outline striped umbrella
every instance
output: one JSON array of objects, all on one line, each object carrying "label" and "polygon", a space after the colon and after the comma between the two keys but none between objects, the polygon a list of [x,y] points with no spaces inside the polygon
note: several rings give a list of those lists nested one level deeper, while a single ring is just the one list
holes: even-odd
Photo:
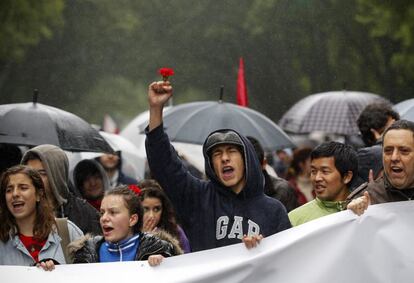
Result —
[{"label": "striped umbrella", "polygon": [[304,134],[316,131],[321,131],[327,133],[350,136],[359,134],[359,130],[356,122],[363,109],[369,104],[376,102],[382,102],[389,103],[389,101],[378,95],[364,92],[348,91],[334,91],[315,94],[307,96],[292,106],[283,116],[279,122],[279,126],[286,131],[291,133]]}]

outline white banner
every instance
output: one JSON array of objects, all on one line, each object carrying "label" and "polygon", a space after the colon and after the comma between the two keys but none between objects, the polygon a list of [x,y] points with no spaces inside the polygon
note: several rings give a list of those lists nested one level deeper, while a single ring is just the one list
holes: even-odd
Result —
[{"label": "white banner", "polygon": [[248,250],[241,244],[165,259],[159,267],[149,267],[147,262],[134,262],[64,265],[58,266],[53,272],[46,272],[34,267],[8,266],[0,266],[0,282],[5,283],[35,282],[50,283],[65,282],[70,283],[93,282],[129,283],[134,282],[250,282],[258,283],[263,282],[336,282],[350,283],[355,282],[414,282],[414,200],[405,202],[384,204],[371,206],[363,216],[359,217],[347,211],[324,217],[264,239],[257,249]]}]

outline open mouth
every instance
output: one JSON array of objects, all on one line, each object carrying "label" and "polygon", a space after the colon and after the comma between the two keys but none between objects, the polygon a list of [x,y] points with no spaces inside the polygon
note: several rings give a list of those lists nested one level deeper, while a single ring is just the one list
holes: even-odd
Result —
[{"label": "open mouth", "polygon": [[24,202],[18,201],[20,202],[13,202],[12,204],[13,208],[18,209],[22,208],[24,206]]},{"label": "open mouth", "polygon": [[223,174],[230,174],[235,170],[230,166],[227,166],[223,167],[223,171],[222,169]]},{"label": "open mouth", "polygon": [[108,226],[103,226],[102,229],[104,233],[109,233],[115,228]]},{"label": "open mouth", "polygon": [[233,168],[230,166],[224,166],[222,170],[223,178],[228,179],[226,178],[231,178],[233,176],[234,168]]},{"label": "open mouth", "polygon": [[392,166],[391,169],[392,172],[398,174],[403,172],[403,169],[399,167],[395,166]]}]

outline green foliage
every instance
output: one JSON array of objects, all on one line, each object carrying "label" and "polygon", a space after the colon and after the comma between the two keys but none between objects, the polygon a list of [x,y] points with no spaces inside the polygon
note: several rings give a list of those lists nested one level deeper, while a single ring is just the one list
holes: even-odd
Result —
[{"label": "green foliage", "polygon": [[[414,3],[410,1],[399,0],[395,1],[358,0],[359,10],[356,19],[368,27],[370,32],[370,36],[382,44],[383,49],[382,52],[383,58],[388,62],[387,66],[392,72],[396,86],[404,91],[408,96],[413,93],[412,79],[414,76]],[[397,100],[404,98],[404,93],[395,94]]]},{"label": "green foliage", "polygon": [[52,37],[54,28],[61,26],[63,22],[61,16],[64,5],[63,0],[38,0],[34,1],[26,0],[4,0],[0,2],[0,17],[2,20],[0,27],[0,60],[22,60],[28,47],[35,46],[43,38],[48,39]]},{"label": "green foliage", "polygon": [[[77,113],[82,117],[88,117],[88,121],[98,125],[102,123],[102,118],[106,113],[115,118],[120,125],[126,125],[135,115],[148,109],[147,98],[147,90],[148,86],[138,82],[134,82],[124,77],[113,77],[111,76],[97,81],[95,85],[81,99],[82,102],[72,106],[69,110]],[[197,100],[201,100],[202,95],[195,89],[189,88],[178,94],[173,97],[174,103],[182,103],[186,101]]]},{"label": "green foliage", "polygon": [[133,117],[137,113],[147,110],[147,105],[146,86],[139,83],[133,82],[123,77],[111,77],[102,78],[102,79],[96,82],[91,88],[81,99],[82,103],[77,104],[75,108],[71,110],[76,112],[83,117],[87,117],[90,122],[97,124],[102,124],[102,117],[107,113],[122,123],[124,123],[127,117]]}]

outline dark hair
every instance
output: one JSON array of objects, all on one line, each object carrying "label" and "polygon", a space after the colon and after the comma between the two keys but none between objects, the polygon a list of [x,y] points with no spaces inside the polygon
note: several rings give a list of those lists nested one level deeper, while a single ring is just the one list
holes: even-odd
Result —
[{"label": "dark hair", "polygon": [[326,157],[333,157],[336,169],[337,169],[343,178],[350,170],[353,174],[350,184],[357,177],[358,169],[358,159],[356,151],[349,145],[333,141],[323,143],[315,148],[311,153],[311,160]]},{"label": "dark hair", "polygon": [[249,136],[247,136],[247,138],[251,143],[252,144],[261,165],[263,164],[264,160],[265,157],[263,148],[260,143],[256,138]]},{"label": "dark hair", "polygon": [[300,164],[306,161],[310,157],[312,150],[312,148],[308,147],[301,147],[303,148],[298,148],[294,150],[292,159],[290,167],[292,167],[290,171],[294,170],[292,171],[294,172],[288,172],[293,175],[297,175],[301,173],[302,169],[301,170]]},{"label": "dark hair", "polygon": [[10,167],[13,166],[20,164],[21,159],[22,157],[22,153],[19,147],[15,145],[7,144],[0,144],[0,174],[5,171]]},{"label": "dark hair", "polygon": [[371,131],[372,128],[378,131],[382,130],[386,125],[390,117],[396,120],[401,119],[398,113],[392,109],[392,106],[386,103],[374,103],[365,107],[359,116],[357,123],[362,136],[362,138],[366,146],[371,146],[375,144],[376,140],[374,135]]},{"label": "dark hair", "polygon": [[384,131],[383,137],[391,130],[408,130],[412,132],[414,136],[414,122],[406,120],[398,120],[400,121],[396,121],[389,127]]},{"label": "dark hair", "polygon": [[135,234],[139,233],[142,229],[143,223],[143,210],[141,202],[138,196],[130,189],[126,185],[122,185],[114,188],[110,190],[105,193],[105,197],[108,196],[120,196],[122,197],[130,215],[137,214],[138,216],[138,221],[133,227],[133,233]]},{"label": "dark hair", "polygon": [[24,157],[24,162],[21,163],[24,163],[26,165],[29,161],[34,160],[38,160],[42,162],[43,163],[41,158],[38,153],[37,153],[33,151],[30,150],[26,152],[23,157]]},{"label": "dark hair", "polygon": [[[85,196],[85,192],[84,185],[85,180],[92,176],[98,176],[102,181],[103,183],[103,178],[102,173],[105,172],[102,165],[100,163],[93,159],[87,159],[79,162],[76,166],[74,170],[74,181],[76,188],[79,192],[81,194],[82,198],[89,199],[91,198]],[[97,198],[101,199],[103,196],[103,192],[102,195]],[[103,168],[101,172],[99,168]]]},{"label": "dark hair", "polygon": [[81,162],[83,163],[79,163],[76,169],[77,169],[76,180],[74,180],[77,187],[77,188],[81,188],[83,187],[83,183],[88,177],[98,175],[101,177],[101,172],[97,167],[97,166],[101,166],[100,164],[96,163],[93,164],[88,162]]},{"label": "dark hair", "polygon": [[23,174],[30,178],[33,185],[39,198],[39,201],[36,205],[36,217],[33,229],[34,238],[38,240],[43,240],[47,238],[55,224],[54,212],[46,196],[43,182],[38,172],[30,167],[23,165],[18,165],[12,167],[5,171],[1,177],[0,186],[1,195],[0,198],[0,240],[4,242],[8,241],[11,233],[19,230],[14,217],[7,207],[6,197],[5,197],[8,184],[10,180],[10,176],[18,174]]},{"label": "dark hair", "polygon": [[162,205],[162,212],[160,222],[157,227],[162,229],[168,232],[177,238],[179,238],[179,234],[175,214],[174,208],[170,200],[165,193],[159,184],[155,180],[151,179],[147,179],[139,182],[138,185],[141,189],[140,197],[141,201],[147,198],[155,198],[159,199]]}]

